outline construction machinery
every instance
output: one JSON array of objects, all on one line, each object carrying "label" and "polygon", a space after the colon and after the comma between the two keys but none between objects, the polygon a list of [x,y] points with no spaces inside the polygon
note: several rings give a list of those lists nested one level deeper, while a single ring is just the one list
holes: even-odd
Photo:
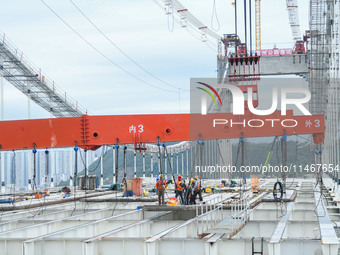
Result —
[{"label": "construction machinery", "polygon": [[247,53],[247,47],[246,43],[240,43],[237,49],[237,54],[241,57],[249,55]]},{"label": "construction machinery", "polygon": [[305,42],[303,41],[296,41],[293,51],[293,54],[304,54],[306,53]]}]

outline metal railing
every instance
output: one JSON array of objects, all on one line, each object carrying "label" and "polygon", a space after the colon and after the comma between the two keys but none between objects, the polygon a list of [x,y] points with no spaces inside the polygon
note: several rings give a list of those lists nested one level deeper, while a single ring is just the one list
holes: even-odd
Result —
[{"label": "metal railing", "polygon": [[250,203],[249,204],[250,199],[248,196],[244,196],[244,197],[238,200],[236,200],[232,201],[230,205],[231,207],[231,225],[232,233],[235,234],[235,232],[243,226],[249,219]]},{"label": "metal railing", "polygon": [[32,61],[27,58],[11,41],[6,38],[5,34],[0,32],[0,46],[3,46],[7,51],[11,53],[11,57],[15,57],[16,61],[24,66],[28,70],[21,70],[27,74],[27,71],[31,72],[31,75],[37,77],[38,81],[42,83],[57,96],[66,104],[77,112],[79,113],[79,115],[87,113],[87,110],[82,106],[74,99],[72,97],[68,96],[66,92],[55,84],[53,80],[49,78],[46,74],[42,72],[40,68],[33,64]]},{"label": "metal railing", "polygon": [[222,195],[219,195],[196,205],[196,223],[197,235],[199,235],[203,233],[209,229],[213,228],[217,223],[223,219],[223,199]]}]

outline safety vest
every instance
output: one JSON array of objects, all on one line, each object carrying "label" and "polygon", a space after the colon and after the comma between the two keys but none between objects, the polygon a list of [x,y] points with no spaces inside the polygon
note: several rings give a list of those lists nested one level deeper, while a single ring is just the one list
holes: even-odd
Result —
[{"label": "safety vest", "polygon": [[182,182],[183,181],[177,181],[176,184],[175,189],[181,191],[183,191]]},{"label": "safety vest", "polygon": [[197,180],[197,186],[195,190],[198,191],[200,191],[200,185]]},{"label": "safety vest", "polygon": [[156,187],[155,188],[159,190],[163,190],[162,189],[164,190],[166,186],[166,183],[164,179],[163,181],[163,185],[161,184],[161,180],[158,180],[156,183]]}]

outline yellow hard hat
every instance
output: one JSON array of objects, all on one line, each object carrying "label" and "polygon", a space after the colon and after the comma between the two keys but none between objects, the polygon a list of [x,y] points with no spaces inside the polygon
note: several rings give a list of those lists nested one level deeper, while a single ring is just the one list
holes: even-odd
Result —
[{"label": "yellow hard hat", "polygon": [[164,176],[161,174],[160,173],[159,178],[162,178]]}]

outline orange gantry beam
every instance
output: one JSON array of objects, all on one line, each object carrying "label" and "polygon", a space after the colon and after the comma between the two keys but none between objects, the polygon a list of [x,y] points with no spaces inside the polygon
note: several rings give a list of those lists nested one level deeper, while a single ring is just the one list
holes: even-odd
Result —
[{"label": "orange gantry beam", "polygon": [[230,113],[214,113],[205,115],[197,114],[124,115],[102,116],[92,116],[84,115],[80,117],[6,121],[0,121],[0,144],[2,150],[13,150],[39,148],[72,147],[76,145],[87,150],[96,149],[103,145],[120,144],[139,144],[160,142],[169,142],[195,140],[223,139],[272,136],[312,134],[316,144],[323,143],[325,127],[323,115],[303,116],[293,116],[291,111],[287,111],[287,116],[282,116],[278,111],[268,116],[259,116],[248,113],[243,116],[237,116]]}]

